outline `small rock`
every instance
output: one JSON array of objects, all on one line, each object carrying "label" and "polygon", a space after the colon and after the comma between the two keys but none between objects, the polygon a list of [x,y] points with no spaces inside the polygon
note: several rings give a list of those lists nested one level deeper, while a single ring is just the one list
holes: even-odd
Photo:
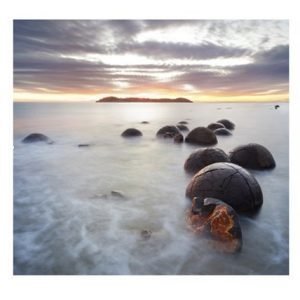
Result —
[{"label": "small rock", "polygon": [[149,122],[147,121],[142,121],[141,124],[149,124]]},{"label": "small rock", "polygon": [[186,121],[182,121],[178,122],[178,124],[182,124],[185,125],[189,123]]},{"label": "small rock", "polygon": [[165,137],[163,136],[167,133],[169,134],[173,134],[172,138],[173,137],[178,133],[180,133],[177,127],[172,125],[169,125],[165,126],[159,129],[157,133],[156,134],[157,137]]},{"label": "small rock", "polygon": [[177,127],[179,130],[184,131],[189,131],[189,129],[186,125],[180,124],[178,124]]},{"label": "small rock", "polygon": [[22,141],[24,143],[30,143],[41,142],[45,142],[49,144],[53,144],[53,142],[50,138],[43,134],[39,133],[33,133],[25,137]]},{"label": "small rock", "polygon": [[176,134],[174,137],[174,143],[182,143],[184,139],[183,140],[183,135],[179,133],[180,134]]},{"label": "small rock", "polygon": [[78,147],[89,147],[91,145],[89,144],[78,144]]},{"label": "small rock", "polygon": [[129,128],[125,130],[121,135],[123,137],[137,137],[142,136],[142,132],[137,129],[133,128]]},{"label": "small rock", "polygon": [[220,123],[212,123],[210,124],[206,127],[214,131],[215,129],[224,128],[226,127],[222,124]]},{"label": "small rock", "polygon": [[111,190],[111,194],[112,196],[120,198],[125,199],[125,197],[122,192],[113,190],[112,192]]},{"label": "small rock", "polygon": [[152,231],[148,230],[142,230],[141,233],[141,237],[145,240],[151,239],[150,238],[152,234]]},{"label": "small rock", "polygon": [[280,106],[279,105],[275,105],[275,109],[278,109]]},{"label": "small rock", "polygon": [[222,120],[217,121],[217,123],[220,123],[224,125],[225,127],[226,128],[230,130],[233,130],[235,128],[235,124],[229,120],[225,119],[220,119]]},{"label": "small rock", "polygon": [[227,129],[225,128],[219,128],[215,130],[214,129],[214,133],[217,135],[225,136],[229,136],[233,134]]},{"label": "small rock", "polygon": [[213,131],[205,127],[197,127],[190,131],[185,140],[185,142],[193,144],[203,145],[204,146],[213,145],[217,143],[217,139],[216,136]]}]

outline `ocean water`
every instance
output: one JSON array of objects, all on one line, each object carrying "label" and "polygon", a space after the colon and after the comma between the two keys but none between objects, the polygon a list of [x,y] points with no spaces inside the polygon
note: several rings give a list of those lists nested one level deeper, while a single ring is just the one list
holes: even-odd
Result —
[{"label": "ocean water", "polygon": [[[289,274],[289,153],[288,104],[280,104],[280,109],[274,110],[275,103],[252,103],[166,104],[126,104],[94,103],[50,104],[18,103],[14,105],[14,274],[83,274],[116,275],[122,274],[179,275],[183,274],[206,275],[234,274],[239,275],[275,274]],[[203,126],[222,118],[228,118],[237,125],[231,137],[219,137],[217,146],[227,152],[239,145],[252,142],[263,144],[272,152],[277,164],[275,169],[268,171],[249,171],[256,177],[263,191],[264,203],[259,213],[254,217],[240,216],[243,235],[243,248],[239,254],[233,255],[219,253],[212,249],[207,240],[195,236],[187,229],[186,212],[191,203],[185,196],[185,190],[191,178],[183,169],[184,162],[191,152],[200,147],[184,144],[175,144],[168,140],[162,140],[155,137],[157,130],[163,126],[187,120],[189,128]],[[20,141],[27,135],[34,132],[42,132],[56,142],[51,145],[41,143],[33,144],[24,144]],[[123,139],[120,134],[128,127],[134,127],[143,131],[143,138]],[[148,240],[141,236],[141,230],[149,230],[153,233]],[[119,191],[124,195],[124,199],[112,195],[110,191]],[[79,148],[77,144],[90,143],[90,147]],[[149,120],[149,125],[140,123]]]}]

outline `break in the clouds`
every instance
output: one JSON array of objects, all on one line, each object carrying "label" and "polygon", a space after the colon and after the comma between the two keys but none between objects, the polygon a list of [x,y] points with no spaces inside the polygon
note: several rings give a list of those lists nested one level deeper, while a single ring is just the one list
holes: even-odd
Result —
[{"label": "break in the clouds", "polygon": [[14,87],[16,100],[85,100],[96,99],[107,95],[126,96],[171,97],[185,97],[195,100],[209,101],[252,100],[288,100],[289,59],[288,22],[281,20],[244,21],[240,20],[229,21],[213,20],[200,21],[194,20],[86,20],[79,21],[58,20],[15,20],[14,25]]}]

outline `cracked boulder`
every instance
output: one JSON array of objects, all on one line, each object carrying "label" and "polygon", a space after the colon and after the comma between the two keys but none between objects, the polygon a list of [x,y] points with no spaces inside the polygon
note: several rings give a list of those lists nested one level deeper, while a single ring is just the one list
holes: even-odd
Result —
[{"label": "cracked boulder", "polygon": [[165,137],[163,138],[169,137],[173,138],[176,134],[180,133],[177,127],[176,126],[168,125],[169,126],[165,126],[161,128],[160,128],[156,134],[157,137]]},{"label": "cracked boulder", "polygon": [[184,168],[186,172],[194,174],[199,171],[203,168],[211,164],[218,162],[230,162],[228,155],[222,150],[218,148],[206,148],[204,149],[200,149],[190,154],[190,155],[185,162],[184,167]]},{"label": "cracked boulder", "polygon": [[123,137],[135,137],[142,136],[142,132],[137,129],[133,128],[129,128],[125,130],[121,135]]},{"label": "cracked boulder", "polygon": [[222,124],[220,123],[212,123],[210,124],[206,127],[214,131],[215,129],[224,128],[226,127]]},{"label": "cracked boulder", "polygon": [[187,143],[196,144],[200,145],[205,146],[213,145],[217,143],[217,140],[216,136],[213,131],[205,127],[197,127],[190,131],[185,140]]},{"label": "cracked boulder", "polygon": [[224,127],[230,130],[233,130],[235,128],[235,124],[229,120],[227,119],[220,119],[222,120],[218,120],[217,123],[220,123],[224,125]]},{"label": "cracked boulder", "polygon": [[229,157],[232,163],[234,163],[246,168],[253,169],[263,170],[264,169],[270,169],[275,168],[276,164],[272,154],[267,148],[259,144],[250,143],[252,144],[243,145],[238,147],[232,150]]},{"label": "cracked boulder", "polygon": [[50,144],[54,143],[53,142],[49,137],[43,134],[39,133],[32,133],[25,137],[22,141],[24,143],[29,143],[44,142]]},{"label": "cracked boulder", "polygon": [[205,198],[210,197],[220,199],[232,207],[237,211],[252,212],[256,211],[263,203],[263,195],[259,184],[255,178],[245,169],[237,165],[230,163],[224,163],[215,163],[207,166],[194,175],[186,189],[186,196],[191,199],[195,197]]},{"label": "cracked boulder", "polygon": [[214,198],[207,198],[193,197],[192,206],[187,216],[187,221],[192,231],[196,234],[208,238],[216,249],[223,252],[234,253],[240,251],[242,247],[242,233],[238,216],[233,208],[222,201]]}]

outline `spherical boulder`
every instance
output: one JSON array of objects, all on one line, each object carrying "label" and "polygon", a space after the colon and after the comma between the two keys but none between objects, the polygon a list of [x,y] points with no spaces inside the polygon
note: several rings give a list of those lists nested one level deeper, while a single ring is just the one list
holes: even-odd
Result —
[{"label": "spherical boulder", "polygon": [[137,129],[133,128],[129,128],[125,130],[121,135],[123,137],[137,137],[142,136],[142,132]]},{"label": "spherical boulder", "polygon": [[168,125],[169,126],[165,126],[161,128],[160,128],[156,134],[157,137],[164,137],[165,134],[170,134],[172,138],[173,137],[177,134],[180,133],[177,127],[176,126]]},{"label": "spherical boulder", "polygon": [[225,126],[223,124],[219,123],[212,123],[210,124],[206,127],[214,131],[216,129],[221,128],[225,128]]},{"label": "spherical boulder", "polygon": [[184,131],[189,131],[189,129],[186,125],[180,124],[179,124],[176,126],[179,130]]},{"label": "spherical boulder", "polygon": [[22,141],[24,143],[28,143],[45,142],[49,144],[52,144],[53,142],[49,137],[43,134],[39,133],[32,133],[25,137]]},{"label": "spherical boulder", "polygon": [[220,123],[224,125],[224,127],[230,130],[233,130],[235,128],[235,124],[229,120],[225,119],[220,119],[222,120],[218,120],[217,123]]},{"label": "spherical boulder", "polygon": [[259,184],[253,176],[243,168],[237,165],[230,163],[224,163],[215,163],[207,166],[194,175],[186,189],[186,196],[191,199],[195,197],[205,198],[210,197],[220,199],[238,211],[253,212],[257,210],[263,203],[263,195]]},{"label": "spherical boulder", "polygon": [[229,136],[233,134],[227,129],[225,128],[219,128],[215,130],[214,129],[214,133],[217,135],[225,136]]},{"label": "spherical boulder", "polygon": [[207,145],[213,145],[217,143],[217,139],[216,136],[213,131],[205,127],[197,127],[190,131],[185,140],[188,143],[202,145],[206,146]]},{"label": "spherical boulder", "polygon": [[206,198],[194,197],[192,201],[192,206],[187,216],[187,219],[189,226],[194,233],[198,235],[207,237],[211,240],[214,247],[218,250],[223,252],[234,253],[240,251],[242,247],[242,233],[238,216],[233,208],[222,201],[214,198]]},{"label": "spherical boulder", "polygon": [[182,143],[184,139],[182,134],[178,133],[180,134],[176,134],[174,137],[174,143]]},{"label": "spherical boulder", "polygon": [[222,150],[218,148],[207,148],[203,149],[200,149],[190,154],[190,155],[185,162],[184,167],[185,171],[194,174],[199,171],[203,168],[213,163],[220,162],[230,162],[228,155]]},{"label": "spherical boulder", "polygon": [[229,156],[231,162],[239,165],[245,168],[262,170],[263,169],[270,169],[275,168],[276,164],[272,154],[267,148],[259,144],[252,143],[244,145],[237,147],[231,151]]}]

